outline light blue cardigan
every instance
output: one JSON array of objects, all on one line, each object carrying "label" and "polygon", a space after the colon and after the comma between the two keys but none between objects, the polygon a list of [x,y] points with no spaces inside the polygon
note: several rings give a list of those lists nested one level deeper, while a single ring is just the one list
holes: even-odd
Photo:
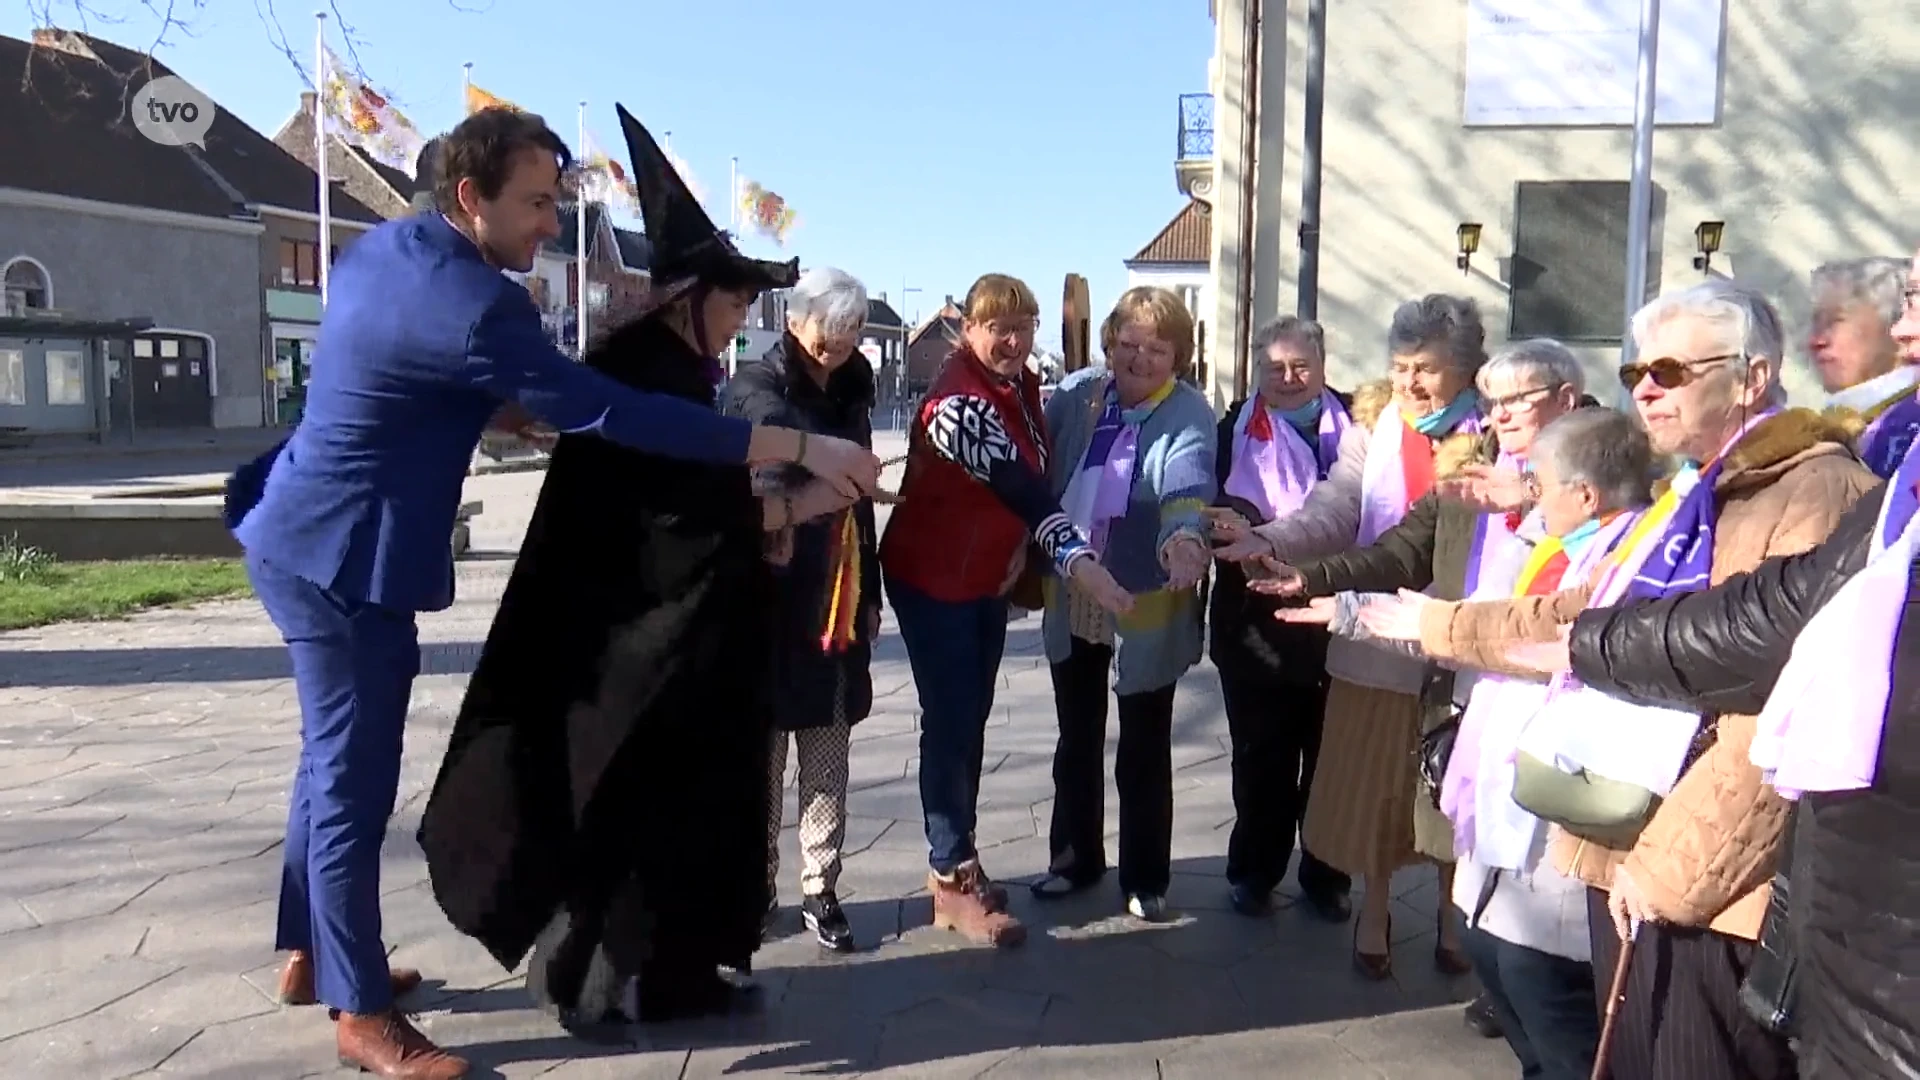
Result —
[{"label": "light blue cardigan", "polygon": [[[1159,553],[1177,534],[1188,533],[1204,542],[1207,534],[1203,512],[1216,496],[1216,419],[1204,395],[1180,382],[1141,425],[1131,498],[1126,515],[1112,524],[1103,563],[1121,585],[1136,596],[1135,612],[1117,621],[1117,694],[1147,693],[1171,685],[1202,657],[1204,616],[1196,589],[1169,592]],[[1048,402],[1045,413],[1052,448],[1046,476],[1055,498],[1062,497],[1091,441],[1109,382],[1104,369],[1088,369],[1068,378]],[[1058,581],[1049,580],[1043,623],[1045,651],[1050,664],[1066,660],[1071,649],[1067,596]]]}]

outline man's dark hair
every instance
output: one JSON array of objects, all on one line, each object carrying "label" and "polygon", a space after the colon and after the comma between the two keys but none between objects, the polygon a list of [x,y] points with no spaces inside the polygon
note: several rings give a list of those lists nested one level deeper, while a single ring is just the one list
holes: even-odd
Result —
[{"label": "man's dark hair", "polygon": [[564,142],[538,115],[500,107],[492,107],[473,113],[438,141],[433,168],[433,194],[436,207],[444,213],[459,212],[457,192],[460,180],[471,179],[482,198],[496,199],[508,179],[515,156],[530,148],[552,153],[563,176],[572,164],[572,154]]}]

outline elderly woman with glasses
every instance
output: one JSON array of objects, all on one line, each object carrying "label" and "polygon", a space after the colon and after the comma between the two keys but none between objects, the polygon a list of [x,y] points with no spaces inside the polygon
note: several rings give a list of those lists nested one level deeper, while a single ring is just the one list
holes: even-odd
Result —
[{"label": "elderly woman with glasses", "polygon": [[1183,300],[1166,289],[1140,286],[1124,293],[1100,329],[1106,367],[1061,387],[1045,409],[1054,444],[1047,479],[1064,509],[1134,599],[1133,610],[1115,617],[1074,584],[1048,583],[1043,629],[1059,724],[1048,875],[1031,887],[1037,899],[1062,897],[1094,885],[1106,871],[1104,754],[1110,677],[1118,700],[1119,885],[1128,911],[1138,919],[1161,921],[1171,880],[1172,798],[1171,728],[1176,681],[1201,657],[1203,624],[1197,588],[1210,566],[1204,510],[1214,495],[1213,413],[1203,394],[1181,379],[1192,368],[1195,324]]},{"label": "elderly woman with glasses", "polygon": [[[1247,575],[1238,564],[1222,560],[1217,567],[1210,597],[1210,654],[1219,673],[1230,738],[1234,823],[1229,837],[1226,868],[1232,907],[1244,916],[1261,917],[1272,912],[1272,894],[1286,876],[1318,760],[1328,684],[1326,665],[1328,635],[1323,627],[1288,625],[1273,619],[1273,601],[1249,590]],[[1327,387],[1324,330],[1315,322],[1286,315],[1259,329],[1253,339],[1253,394],[1229,408],[1218,424],[1215,463],[1220,492],[1210,518],[1237,534],[1297,509],[1335,468],[1352,398]],[[1333,923],[1350,919],[1350,879],[1302,848],[1295,878],[1312,910]]]},{"label": "elderly woman with glasses", "polygon": [[[1616,546],[1599,577],[1550,595],[1456,604],[1403,595],[1399,614],[1378,613],[1436,658],[1485,670],[1521,672],[1508,655],[1526,642],[1552,642],[1583,609],[1684,595],[1752,570],[1769,557],[1806,551],[1825,539],[1843,514],[1876,480],[1850,451],[1847,432],[1809,410],[1784,408],[1778,378],[1784,346],[1779,316],[1763,295],[1736,284],[1714,281],[1656,299],[1635,314],[1632,330],[1639,357],[1620,370],[1655,449],[1682,461],[1673,482]],[[1588,883],[1594,968],[1611,971],[1627,938],[1637,935],[1613,1050],[1614,1075],[1661,1080],[1770,1080],[1796,1074],[1788,1042],[1747,1015],[1738,999],[1766,913],[1788,806],[1751,759],[1758,721],[1754,714],[1685,712],[1614,702],[1544,750],[1593,774],[1633,783],[1660,797],[1646,817],[1618,835],[1596,837],[1556,828],[1548,853],[1556,868]]]},{"label": "elderly woman with glasses", "polygon": [[[1486,428],[1473,378],[1485,360],[1485,330],[1475,303],[1436,293],[1398,308],[1389,329],[1390,379],[1356,391],[1352,423],[1341,438],[1340,456],[1326,483],[1317,485],[1296,510],[1250,532],[1229,519],[1215,522],[1215,539],[1227,543],[1218,557],[1243,562],[1271,559],[1298,561],[1373,543],[1404,518],[1435,484],[1480,453]],[[1417,805],[1414,757],[1422,726],[1421,690],[1428,674],[1425,662],[1354,641],[1334,639],[1326,663],[1331,677],[1321,755],[1303,829],[1303,844],[1332,866],[1365,879],[1353,943],[1355,968],[1371,980],[1391,977],[1390,879],[1395,870],[1427,858],[1449,865],[1452,839],[1438,813]],[[1436,967],[1461,975],[1471,968],[1443,902],[1437,916]]]},{"label": "elderly woman with glasses", "polygon": [[1848,419],[1863,426],[1856,446],[1864,462],[1879,476],[1889,476],[1920,431],[1920,402],[1914,392],[1920,369],[1902,362],[1892,329],[1902,316],[1908,260],[1877,257],[1826,264],[1812,271],[1813,310],[1809,349],[1827,396],[1827,409],[1851,414]]},{"label": "elderly woman with glasses", "polygon": [[[854,936],[836,894],[845,837],[850,729],[869,714],[873,698],[869,664],[881,617],[877,534],[872,501],[864,499],[829,518],[795,525],[775,537],[777,602],[773,672],[775,728],[771,744],[767,830],[770,913],[778,908],[777,879],[789,742],[794,746],[802,918],[824,948],[852,952]],[[868,314],[868,294],[860,281],[842,270],[822,267],[805,273],[789,293],[786,332],[764,355],[741,366],[726,390],[727,413],[871,446],[871,410],[876,390],[871,367],[854,349]],[[775,497],[801,489],[809,478],[803,469],[777,468],[761,475],[763,487]]]}]

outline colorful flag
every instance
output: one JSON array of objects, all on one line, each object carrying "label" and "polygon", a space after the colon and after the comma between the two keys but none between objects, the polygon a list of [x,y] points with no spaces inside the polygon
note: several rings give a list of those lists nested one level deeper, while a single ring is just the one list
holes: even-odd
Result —
[{"label": "colorful flag", "polygon": [[602,149],[589,131],[575,165],[581,198],[633,214],[639,213],[638,189],[626,168],[619,160]]},{"label": "colorful flag", "polygon": [[797,216],[782,197],[768,190],[758,183],[742,177],[740,181],[739,208],[744,224],[753,228],[774,241],[778,245],[783,245],[787,233],[798,221]]},{"label": "colorful flag", "polygon": [[527,111],[516,104],[482,89],[475,85],[468,83],[465,89],[467,116],[489,108],[504,108],[519,112]]},{"label": "colorful flag", "polygon": [[384,96],[360,79],[329,48],[324,51],[324,71],[322,93],[323,113],[330,129],[344,141],[363,150],[376,162],[403,172],[412,177],[416,176],[417,160],[427,142],[410,121]]}]

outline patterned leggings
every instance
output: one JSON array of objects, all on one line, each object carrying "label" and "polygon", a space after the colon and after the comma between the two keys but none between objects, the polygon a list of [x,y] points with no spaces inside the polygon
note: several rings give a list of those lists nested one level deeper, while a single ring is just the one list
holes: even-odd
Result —
[{"label": "patterned leggings", "polygon": [[785,805],[785,778],[789,738],[797,746],[798,840],[803,862],[801,881],[803,895],[811,896],[835,890],[841,869],[841,850],[845,840],[850,728],[844,721],[829,726],[774,732],[769,767],[768,869],[770,893],[778,895],[779,845]]}]

